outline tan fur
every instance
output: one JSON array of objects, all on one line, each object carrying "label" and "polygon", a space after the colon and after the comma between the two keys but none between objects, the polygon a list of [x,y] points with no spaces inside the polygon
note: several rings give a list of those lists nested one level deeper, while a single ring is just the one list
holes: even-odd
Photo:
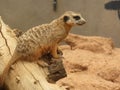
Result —
[{"label": "tan fur", "polygon": [[[57,19],[53,20],[51,23],[47,24],[45,24],[34,27],[31,29],[27,31],[18,38],[18,42],[14,53],[12,58],[11,59],[3,72],[3,73],[0,78],[0,84],[3,84],[4,82],[4,80],[9,71],[11,65],[17,61],[17,60],[21,59],[23,60],[34,61],[36,60],[43,55],[49,52],[53,57],[54,58],[59,58],[58,53],[57,55],[57,50],[59,42],[61,42],[67,36],[69,32],[72,27],[72,26],[77,25],[81,25],[85,23],[85,21],[81,16],[81,15],[71,11],[67,11],[69,12],[65,12],[62,16]],[[81,18],[78,20],[76,20],[72,17],[74,16],[78,16]],[[66,19],[65,21],[65,17],[66,15]]]}]

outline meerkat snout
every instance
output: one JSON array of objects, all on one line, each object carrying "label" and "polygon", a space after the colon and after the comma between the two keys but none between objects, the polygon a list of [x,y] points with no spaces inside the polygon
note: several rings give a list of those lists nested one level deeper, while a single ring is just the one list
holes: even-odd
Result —
[{"label": "meerkat snout", "polygon": [[73,17],[74,21],[75,19],[75,24],[80,25],[82,25],[86,23],[86,20],[79,14],[74,16]]},{"label": "meerkat snout", "polygon": [[77,26],[78,25],[82,25],[86,23],[86,20],[83,18],[79,19],[81,20],[76,21]]}]

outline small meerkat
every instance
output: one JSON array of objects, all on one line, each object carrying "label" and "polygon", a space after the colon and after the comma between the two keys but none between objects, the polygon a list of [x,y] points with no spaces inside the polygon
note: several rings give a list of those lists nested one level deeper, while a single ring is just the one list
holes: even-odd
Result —
[{"label": "small meerkat", "polygon": [[33,61],[38,60],[38,58],[45,54],[49,52],[53,57],[54,58],[59,58],[59,55],[57,54],[58,44],[64,39],[65,39],[69,32],[72,27],[76,25],[81,25],[85,24],[86,21],[84,19],[81,15],[81,14],[70,11],[68,11],[63,14],[63,15],[56,19],[51,22],[52,23],[47,24],[43,24],[32,28],[27,31],[19,37],[18,38],[17,45],[15,49],[14,53],[11,59],[10,59],[3,72],[1,76],[0,74],[0,82],[1,86],[3,84],[6,77],[12,64],[19,60]]}]

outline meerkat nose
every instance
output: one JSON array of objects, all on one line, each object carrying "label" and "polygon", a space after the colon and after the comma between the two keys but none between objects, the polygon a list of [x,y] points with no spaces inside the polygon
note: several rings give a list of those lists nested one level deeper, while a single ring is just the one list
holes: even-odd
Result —
[{"label": "meerkat nose", "polygon": [[86,23],[86,20],[83,18],[81,18],[81,23],[84,24]]}]

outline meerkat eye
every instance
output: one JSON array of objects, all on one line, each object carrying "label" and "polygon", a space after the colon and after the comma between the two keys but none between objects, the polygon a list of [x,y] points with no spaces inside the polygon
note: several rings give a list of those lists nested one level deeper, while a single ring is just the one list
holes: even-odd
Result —
[{"label": "meerkat eye", "polygon": [[64,16],[63,20],[64,18],[64,22],[66,22],[70,19],[69,18],[68,16]]},{"label": "meerkat eye", "polygon": [[75,20],[79,20],[80,18],[80,16],[73,16],[73,17]]}]

